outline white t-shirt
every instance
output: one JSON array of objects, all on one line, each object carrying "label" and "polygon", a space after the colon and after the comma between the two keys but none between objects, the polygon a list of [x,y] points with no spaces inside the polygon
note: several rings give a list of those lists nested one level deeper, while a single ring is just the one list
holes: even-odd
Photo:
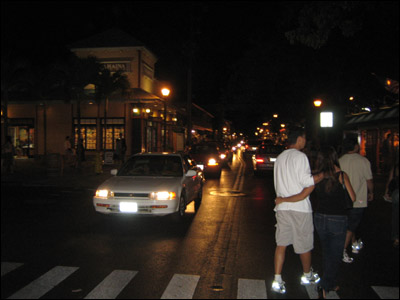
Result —
[{"label": "white t-shirt", "polygon": [[352,187],[356,195],[356,200],[353,206],[357,208],[367,207],[368,201],[368,191],[367,180],[373,179],[370,163],[367,158],[357,153],[343,155],[339,160],[341,170],[342,170],[348,174]]},{"label": "white t-shirt", "polygon": [[[276,194],[279,197],[289,197],[300,193],[305,188],[314,185],[314,181],[312,176],[308,159],[304,153],[298,150],[291,148],[293,149],[287,149],[278,156],[274,166],[274,182]],[[274,210],[290,210],[309,213],[312,212],[312,207],[308,196],[304,200],[292,203],[288,202],[284,202],[276,206]]]}]

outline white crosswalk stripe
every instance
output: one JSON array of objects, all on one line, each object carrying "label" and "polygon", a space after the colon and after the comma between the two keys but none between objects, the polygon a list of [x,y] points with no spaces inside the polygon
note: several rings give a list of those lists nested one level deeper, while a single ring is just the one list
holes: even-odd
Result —
[{"label": "white crosswalk stripe", "polygon": [[[79,267],[57,266],[52,269],[13,294],[7,299],[37,299],[43,296],[79,269]],[[85,297],[85,299],[115,299],[122,291],[134,278],[138,273],[138,271],[124,270],[114,270]],[[174,274],[161,297],[161,299],[192,299],[194,295],[200,279],[200,275]],[[267,287],[269,283],[264,280],[238,278],[237,299],[268,299],[267,292]],[[399,299],[399,287],[375,286],[371,287],[381,299]],[[17,269],[25,264],[21,263],[9,262],[1,262],[1,275],[2,277],[12,272],[25,272]],[[309,299],[319,298],[315,285],[305,286]],[[332,291],[327,294],[327,299],[341,299],[336,292]]]},{"label": "white crosswalk stripe", "polygon": [[[318,297],[318,293],[316,289],[316,285],[308,285],[304,287],[306,288],[306,289],[310,299],[317,299]],[[336,292],[334,291],[330,291],[326,296],[327,299],[340,299],[340,298]]]},{"label": "white crosswalk stripe", "polygon": [[119,270],[114,270],[111,274],[106,277],[100,284],[85,297],[85,299],[115,299],[118,295],[125,287],[136,275],[139,272],[135,271]]},{"label": "white crosswalk stripe", "polygon": [[238,282],[238,286],[237,299],[267,299],[266,284],[264,280],[239,279]]},{"label": "white crosswalk stripe", "polygon": [[162,299],[192,299],[197,285],[200,278],[200,276],[196,275],[175,274],[168,285],[161,298]]},{"label": "white crosswalk stripe", "polygon": [[60,283],[73,273],[79,268],[75,267],[71,267],[57,266],[29,284],[8,298],[9,299],[38,299]]},{"label": "white crosswalk stripe", "polygon": [[379,295],[380,299],[399,299],[399,287],[395,287],[379,286],[372,286],[373,290]]},{"label": "white crosswalk stripe", "polygon": [[1,277],[2,277],[8,273],[18,268],[23,265],[22,263],[6,262],[2,262],[1,265]]}]

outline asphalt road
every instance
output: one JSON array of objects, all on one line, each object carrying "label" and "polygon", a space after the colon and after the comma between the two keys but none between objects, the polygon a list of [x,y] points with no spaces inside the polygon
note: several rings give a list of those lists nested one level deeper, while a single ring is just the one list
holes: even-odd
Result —
[{"label": "asphalt road", "polygon": [[[186,219],[178,224],[168,217],[105,217],[95,213],[91,200],[93,190],[89,188],[67,188],[45,185],[27,186],[2,184],[1,239],[1,298],[24,298],[67,299],[91,298],[196,298],[207,299],[264,298],[307,299],[316,297],[315,287],[304,287],[299,284],[301,273],[301,262],[290,246],[287,251],[283,274],[287,289],[287,295],[277,295],[270,291],[274,273],[273,266],[275,219],[273,209],[274,190],[272,174],[254,177],[248,160],[235,157],[233,164],[223,169],[221,179],[208,179],[204,185],[203,201],[199,210],[195,213],[193,205],[188,207]],[[384,298],[383,293],[388,293],[389,297],[398,298],[398,277],[399,271],[398,250],[391,247],[390,234],[390,204],[379,200],[371,203],[360,231],[365,243],[365,249],[355,257],[355,263],[348,265],[342,263],[339,284],[341,288],[332,298],[373,299]],[[319,271],[321,263],[321,252],[316,234],[313,255],[313,268]]]}]

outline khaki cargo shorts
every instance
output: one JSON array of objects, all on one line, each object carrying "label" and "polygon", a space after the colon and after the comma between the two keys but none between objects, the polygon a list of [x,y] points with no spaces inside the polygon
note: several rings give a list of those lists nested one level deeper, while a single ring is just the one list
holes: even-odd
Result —
[{"label": "khaki cargo shorts", "polygon": [[312,250],[313,246],[314,230],[312,213],[306,213],[294,211],[284,210],[278,210],[276,213],[276,218],[277,222],[276,227],[276,235],[275,235],[277,246],[287,246],[292,244],[296,254],[300,254],[308,252]]}]

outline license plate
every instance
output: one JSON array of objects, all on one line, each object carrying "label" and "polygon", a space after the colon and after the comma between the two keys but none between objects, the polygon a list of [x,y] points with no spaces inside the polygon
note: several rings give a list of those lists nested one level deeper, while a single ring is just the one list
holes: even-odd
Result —
[{"label": "license plate", "polygon": [[129,213],[137,212],[138,210],[138,208],[137,203],[125,202],[121,202],[119,207],[121,212],[131,212]]}]

